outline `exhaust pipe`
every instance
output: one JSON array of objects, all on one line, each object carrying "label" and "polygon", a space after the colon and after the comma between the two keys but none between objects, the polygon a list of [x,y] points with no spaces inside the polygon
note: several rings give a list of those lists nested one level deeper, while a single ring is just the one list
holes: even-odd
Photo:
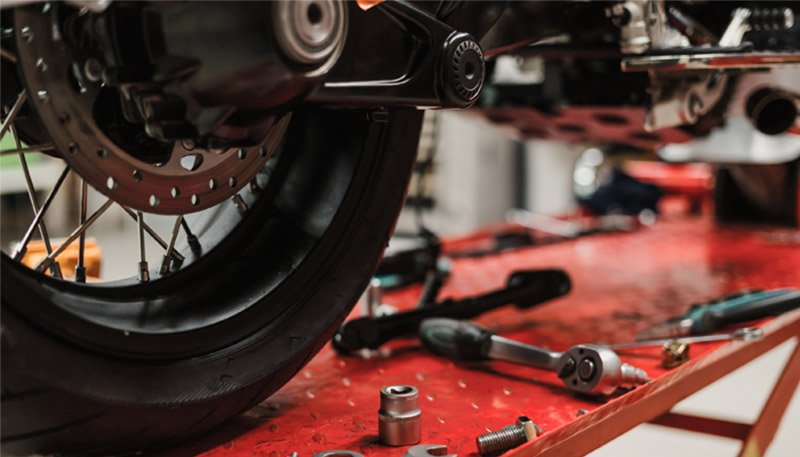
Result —
[{"label": "exhaust pipe", "polygon": [[775,135],[783,133],[790,129],[797,121],[800,102],[800,96],[783,90],[769,87],[764,87],[751,93],[746,103],[746,114],[757,130],[768,135]]}]

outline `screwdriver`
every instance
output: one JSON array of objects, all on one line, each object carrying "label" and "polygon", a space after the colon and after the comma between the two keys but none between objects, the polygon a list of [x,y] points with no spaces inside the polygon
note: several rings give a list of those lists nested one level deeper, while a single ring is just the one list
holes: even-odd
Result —
[{"label": "screwdriver", "polygon": [[693,336],[674,338],[669,338],[613,344],[604,346],[615,350],[644,347],[655,347],[662,346],[669,343],[680,344],[687,344],[735,340],[751,341],[763,338],[763,330],[753,327],[746,327],[731,333]]},{"label": "screwdriver", "polygon": [[728,325],[774,316],[800,307],[800,290],[789,288],[764,291],[742,291],[725,297],[719,300],[693,306],[684,314],[645,330],[636,335],[636,340],[646,340],[662,338],[670,338],[694,335],[703,335],[712,333]]}]

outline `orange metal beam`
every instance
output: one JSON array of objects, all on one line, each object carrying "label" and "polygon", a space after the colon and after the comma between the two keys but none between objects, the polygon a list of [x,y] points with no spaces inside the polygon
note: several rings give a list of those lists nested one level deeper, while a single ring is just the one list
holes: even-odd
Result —
[{"label": "orange metal beam", "polygon": [[792,397],[800,381],[800,340],[795,347],[773,389],[758,418],[746,438],[739,455],[741,457],[759,457],[763,455],[773,440],[778,427]]},{"label": "orange metal beam", "polygon": [[[536,440],[506,453],[510,457],[560,457],[583,456],[642,423],[648,422],[667,412],[678,402],[787,340],[800,335],[800,310],[796,310],[770,321],[762,327],[766,335],[761,340],[748,342],[732,342],[705,356],[691,361],[672,372],[619,398],[612,400],[602,407],[556,430],[546,431]],[[774,434],[767,433],[770,425],[776,425],[782,415],[774,414],[775,424],[768,422],[756,427],[765,431],[755,435],[751,432],[754,439],[763,439]],[[780,378],[784,382],[798,384],[793,370],[792,375]],[[781,401],[788,404],[785,393],[770,400],[768,404]],[[798,357],[796,349],[793,359]]]},{"label": "orange metal beam", "polygon": [[742,441],[746,438],[752,429],[752,425],[743,423],[711,418],[668,412],[654,419],[649,423],[684,430],[704,433],[722,437],[730,438]]}]

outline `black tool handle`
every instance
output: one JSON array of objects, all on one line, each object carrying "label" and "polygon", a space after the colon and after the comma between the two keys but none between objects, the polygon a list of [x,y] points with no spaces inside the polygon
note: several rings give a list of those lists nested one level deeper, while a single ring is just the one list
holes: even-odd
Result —
[{"label": "black tool handle", "polygon": [[707,333],[715,331],[725,326],[777,315],[787,312],[800,307],[800,290],[794,290],[781,295],[751,302],[745,305],[720,310],[710,311],[704,314],[702,318],[702,330]]},{"label": "black tool handle", "polygon": [[472,361],[487,360],[490,347],[492,343],[491,338],[493,334],[487,330],[469,321],[458,320],[445,318],[433,318],[424,320],[420,325],[419,334],[420,341],[429,350],[435,354],[449,358]]},{"label": "black tool handle", "polygon": [[421,322],[425,319],[435,317],[445,317],[457,319],[471,319],[485,312],[510,303],[520,308],[528,308],[545,301],[565,295],[571,290],[571,281],[565,271],[556,269],[517,271],[508,278],[507,287],[481,296],[458,300],[448,299],[435,306],[379,317],[365,317],[353,320],[344,324],[333,338],[333,346],[339,352],[345,354],[364,348],[375,349],[389,340],[405,335],[413,335],[417,333]]}]

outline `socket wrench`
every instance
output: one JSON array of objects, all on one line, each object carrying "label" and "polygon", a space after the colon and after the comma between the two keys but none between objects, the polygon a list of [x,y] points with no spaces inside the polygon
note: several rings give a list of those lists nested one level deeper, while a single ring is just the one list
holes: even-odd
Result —
[{"label": "socket wrench", "polygon": [[620,388],[631,388],[650,381],[646,373],[642,370],[622,362],[616,353],[607,347],[589,344],[574,346],[563,352],[556,352],[523,343],[496,335],[470,321],[441,318],[424,320],[420,327],[419,337],[425,347],[435,354],[454,359],[472,361],[499,360],[557,372],[567,389],[577,393],[592,396],[609,396]]}]

